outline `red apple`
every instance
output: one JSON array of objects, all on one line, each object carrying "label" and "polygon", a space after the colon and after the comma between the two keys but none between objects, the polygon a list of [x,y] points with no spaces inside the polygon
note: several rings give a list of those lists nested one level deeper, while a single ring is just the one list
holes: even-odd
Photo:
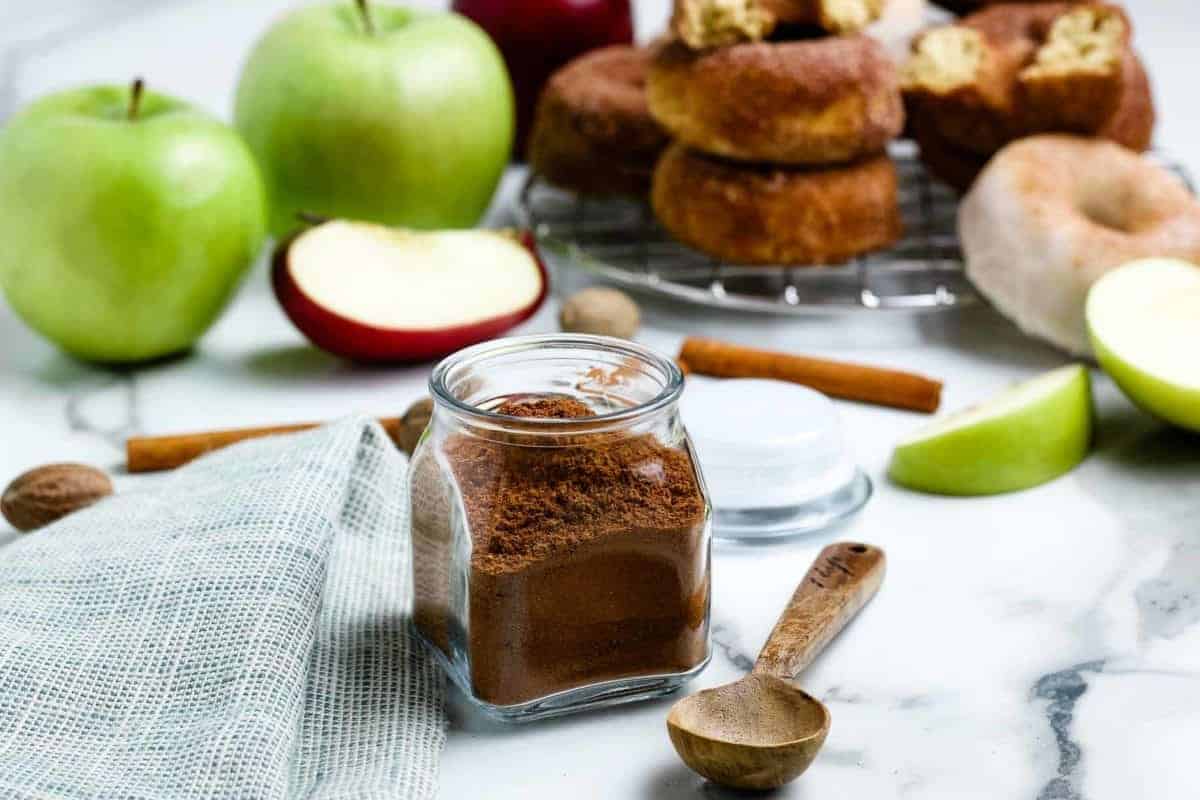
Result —
[{"label": "red apple", "polygon": [[515,91],[517,118],[517,133],[513,152],[518,160],[524,158],[526,141],[538,95],[550,75],[573,58],[589,50],[612,44],[631,43],[634,38],[630,0],[454,0],[453,9],[470,18],[488,32],[504,57]]},{"label": "red apple", "polygon": [[417,232],[337,219],[308,228],[281,244],[274,255],[272,277],[275,295],[291,321],[316,347],[355,361],[382,362],[432,359],[497,336],[532,316],[546,298],[549,277],[528,236],[518,237],[501,231],[465,230]]}]

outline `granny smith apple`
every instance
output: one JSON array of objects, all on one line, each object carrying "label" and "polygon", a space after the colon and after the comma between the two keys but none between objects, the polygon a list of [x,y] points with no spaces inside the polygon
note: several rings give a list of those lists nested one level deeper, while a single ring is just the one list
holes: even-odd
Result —
[{"label": "granny smith apple", "polygon": [[1085,456],[1091,443],[1093,415],[1089,372],[1081,365],[1070,365],[1049,372],[1014,387],[984,403],[941,419],[901,441],[895,449],[888,474],[894,482],[916,490],[949,495],[990,495],[1028,488],[1046,482],[1073,469]]},{"label": "granny smith apple", "polygon": [[513,137],[514,117],[512,88],[500,54],[487,34],[459,14],[427,12],[387,4],[343,2],[294,11],[270,29],[255,47],[244,68],[236,95],[235,121],[262,166],[272,206],[271,229],[279,237],[295,229],[300,213],[423,229],[472,227],[486,210],[507,161]]},{"label": "granny smith apple", "polygon": [[1107,373],[1136,405],[1168,422],[1200,432],[1200,266],[1174,259],[1148,259],[1133,262],[1105,274],[1090,290],[1086,307],[1088,328],[1096,357]]},{"label": "granny smith apple", "polygon": [[215,320],[263,245],[266,223],[265,191],[252,156],[232,128],[172,97],[143,90],[139,81],[132,87],[103,86],[61,92],[41,99],[17,114],[0,134],[0,282],[13,308],[30,326],[76,357],[103,362],[133,362],[165,356],[188,348]]}]

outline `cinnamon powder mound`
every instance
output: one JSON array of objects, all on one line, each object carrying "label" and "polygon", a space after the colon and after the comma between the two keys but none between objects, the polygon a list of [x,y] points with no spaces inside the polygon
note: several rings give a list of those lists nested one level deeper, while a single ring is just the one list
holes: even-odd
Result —
[{"label": "cinnamon powder mound", "polygon": [[[460,433],[447,436],[442,449],[463,501],[472,544],[468,581],[469,611],[466,634],[474,691],[481,700],[500,705],[524,702],[562,690],[621,677],[683,672],[701,663],[707,648],[708,567],[706,507],[690,457],[648,433],[602,432],[553,434],[550,447],[540,438],[515,434],[501,441]],[[595,414],[573,397],[545,397],[499,406],[497,412],[529,419],[582,419]],[[447,637],[450,629],[436,615],[449,610],[448,590],[424,591],[418,578],[417,619],[429,638]],[[422,515],[414,505],[414,538],[431,538],[417,527]]]},{"label": "cinnamon powder mound", "polygon": [[522,418],[557,419],[577,419],[595,416],[591,408],[581,401],[567,396],[554,396],[548,397],[519,398],[507,400],[495,409],[495,413]]}]

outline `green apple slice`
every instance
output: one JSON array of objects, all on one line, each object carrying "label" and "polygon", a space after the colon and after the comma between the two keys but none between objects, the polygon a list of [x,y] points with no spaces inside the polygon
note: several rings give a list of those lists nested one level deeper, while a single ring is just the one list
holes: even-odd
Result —
[{"label": "green apple slice", "polygon": [[1148,259],[1132,262],[1106,274],[1090,289],[1086,309],[1088,328],[1097,360],[1132,402],[1148,412],[1178,426],[1200,432],[1200,356],[1196,355],[1200,340],[1200,266],[1174,259]]},{"label": "green apple slice", "polygon": [[1081,365],[1067,365],[1022,383],[981,404],[950,415],[902,440],[895,449],[888,474],[894,482],[912,489],[941,494],[970,496],[997,494],[1036,486],[1072,470],[1086,455],[1091,439],[1093,415],[1089,372]]}]

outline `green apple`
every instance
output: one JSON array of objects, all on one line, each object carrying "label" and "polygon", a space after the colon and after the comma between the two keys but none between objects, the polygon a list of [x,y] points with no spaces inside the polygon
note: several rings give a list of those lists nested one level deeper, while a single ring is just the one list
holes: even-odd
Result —
[{"label": "green apple", "polygon": [[1145,259],[1128,264],[1107,273],[1090,289],[1085,314],[1094,351],[1102,367],[1136,405],[1170,423],[1200,432],[1200,267],[1185,261],[1170,259]]},{"label": "green apple", "polygon": [[97,87],[66,91],[42,98],[14,116],[0,135],[0,284],[16,312],[33,328],[76,357],[103,362],[137,362],[186,350],[215,320],[263,245],[266,222],[265,192],[251,153],[230,127],[169,96],[143,91],[138,81],[133,88]]},{"label": "green apple", "polygon": [[989,495],[1028,488],[1046,482],[1072,469],[1086,456],[1091,440],[1093,415],[1089,372],[1081,365],[1070,365],[1049,372],[1013,387],[984,403],[941,419],[897,444],[888,473],[894,482],[916,490],[949,495]]},{"label": "green apple", "polygon": [[419,11],[391,5],[342,2],[294,11],[269,30],[256,46],[244,68],[236,94],[235,121],[263,168],[272,205],[271,230],[279,237],[295,229],[300,213],[423,229],[471,227],[486,210],[509,157],[514,127],[513,92],[500,54],[486,34],[472,22],[456,14]]}]

